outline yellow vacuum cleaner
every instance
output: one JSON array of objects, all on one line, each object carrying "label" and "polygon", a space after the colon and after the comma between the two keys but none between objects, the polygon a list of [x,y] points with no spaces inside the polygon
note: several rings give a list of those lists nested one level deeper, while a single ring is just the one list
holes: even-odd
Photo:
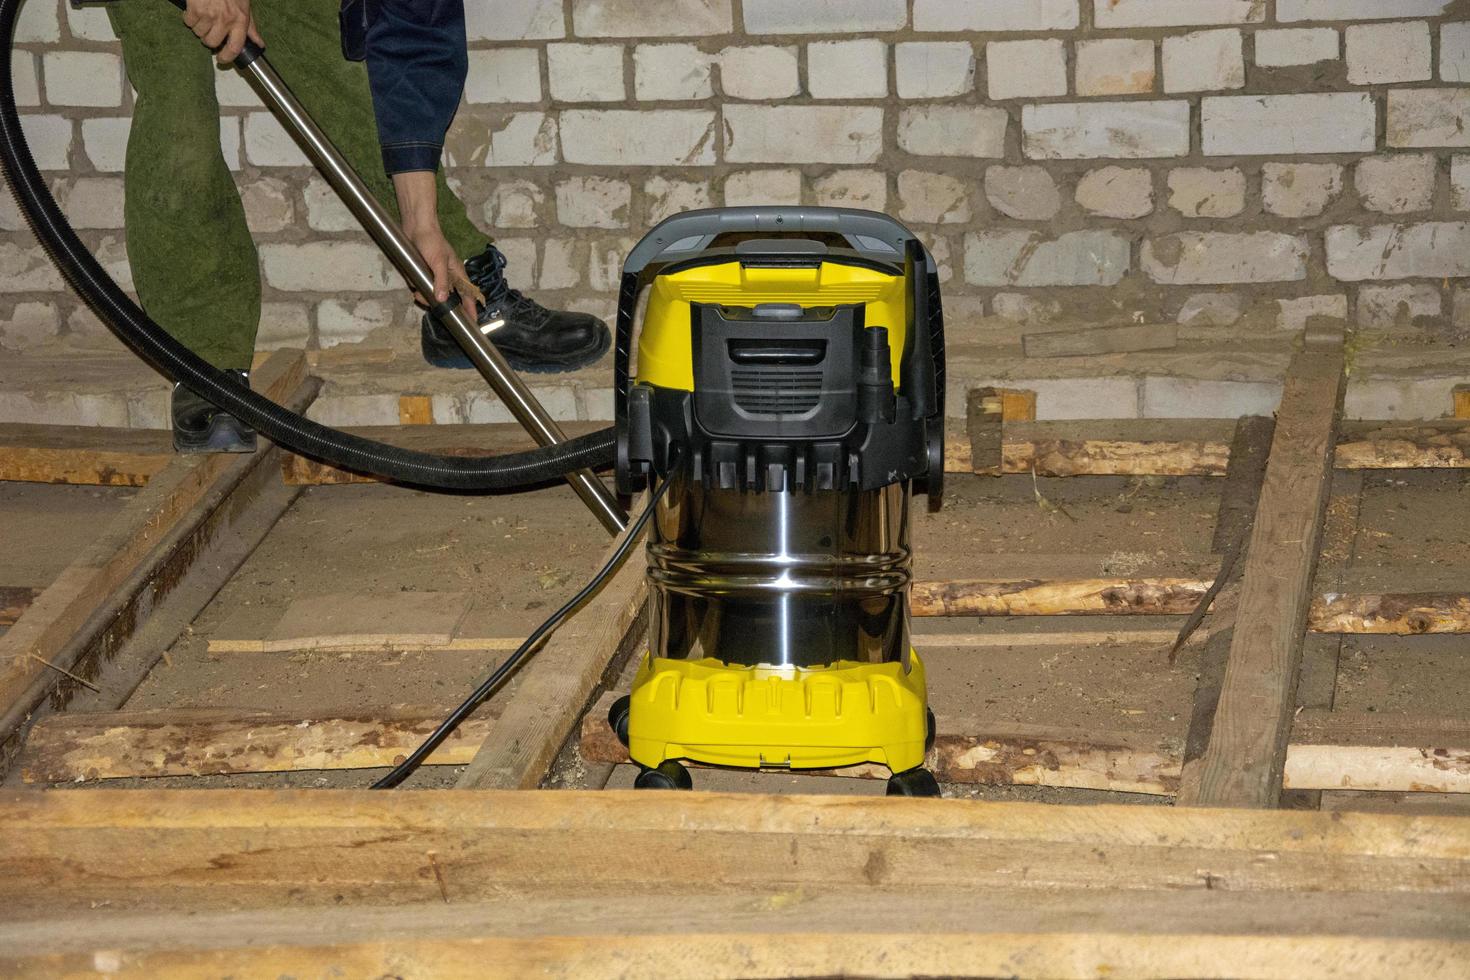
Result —
[{"label": "yellow vacuum cleaner", "polygon": [[[922,664],[909,642],[910,500],[915,486],[937,504],[942,487],[944,369],[942,315],[935,263],[915,236],[887,215],[846,209],[775,207],[706,210],[677,215],[657,226],[632,250],[623,268],[614,354],[618,489],[629,494],[667,479],[648,534],[651,642],[629,696],[618,700],[609,719],[640,768],[640,788],[689,788],[693,781],[680,759],[731,767],[827,768],[874,762],[890,768],[889,795],[939,795],[938,783],[922,763],[934,734]],[[630,363],[637,307],[646,293],[634,365]]]}]

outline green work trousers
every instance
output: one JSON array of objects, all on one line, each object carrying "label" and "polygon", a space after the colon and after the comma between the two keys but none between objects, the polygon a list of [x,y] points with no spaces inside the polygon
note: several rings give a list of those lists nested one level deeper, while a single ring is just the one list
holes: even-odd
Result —
[{"label": "green work trousers", "polygon": [[[257,255],[236,186],[222,153],[215,85],[217,70],[212,56],[183,24],[179,10],[163,0],[123,0],[107,8],[122,45],[128,77],[137,94],[126,156],[125,217],[127,250],[138,295],[145,310],[173,336],[219,368],[249,368],[261,312],[261,281]],[[337,19],[339,0],[258,0],[251,6],[271,63],[377,197],[397,216],[391,181],[384,172],[365,67],[342,58]],[[463,258],[482,250],[487,237],[473,226],[462,203],[450,192],[440,172],[438,201],[441,225],[448,240]],[[320,289],[331,292],[335,284],[324,280]]]}]

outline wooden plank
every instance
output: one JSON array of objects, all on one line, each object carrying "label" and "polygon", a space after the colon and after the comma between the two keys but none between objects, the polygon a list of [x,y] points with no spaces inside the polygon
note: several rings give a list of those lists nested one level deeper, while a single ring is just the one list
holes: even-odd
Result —
[{"label": "wooden plank", "polygon": [[[530,789],[539,786],[560,749],[576,732],[578,712],[591,701],[615,661],[641,639],[647,593],[645,546],[635,543],[624,563],[594,596],[550,637],[521,673],[515,698],[508,703],[494,732],[484,743],[457,784],[460,789]],[[608,560],[628,535],[627,528],[614,541],[598,565]],[[647,501],[646,493],[634,505],[630,513],[640,514]]]},{"label": "wooden plank", "polygon": [[171,435],[168,431],[127,428],[6,423],[0,426],[0,480],[9,481],[137,487],[144,485],[174,460]]},{"label": "wooden plank", "polygon": [[1470,384],[1457,385],[1452,389],[1453,409],[1453,416],[1458,419],[1470,419]]},{"label": "wooden plank", "polygon": [[1090,328],[1078,330],[1043,331],[1024,334],[1022,338],[1023,351],[1026,357],[1060,357],[1101,355],[1173,348],[1177,345],[1177,326],[1173,324],[1133,324],[1123,326]]},{"label": "wooden plank", "polygon": [[[59,713],[40,719],[31,729],[17,761],[24,781],[31,783],[57,783],[124,778],[380,768],[395,765],[423,742],[449,711],[444,707],[389,707],[363,709],[350,715],[314,717],[225,708]],[[494,711],[487,710],[465,721],[424,764],[429,765],[464,765],[490,732]]]},{"label": "wooden plank", "polygon": [[0,626],[12,626],[24,611],[30,606],[42,590],[33,588],[20,586],[0,586]]},{"label": "wooden plank", "polygon": [[1314,571],[1330,484],[1331,466],[1345,383],[1341,343],[1333,350],[1308,349],[1294,356],[1288,371],[1242,580],[1239,613],[1208,746],[1201,761],[1198,794],[1189,785],[1179,798],[1186,805],[1277,806]]},{"label": "wooden plank", "polygon": [[966,415],[966,427],[970,445],[971,470],[978,475],[1000,475],[1003,425],[1003,411],[1001,395],[993,388],[971,389],[967,394]]},{"label": "wooden plank", "polygon": [[[1186,794],[1196,792],[1201,760],[1208,745],[1233,640],[1243,562],[1259,501],[1275,420],[1258,417],[1244,417],[1237,422],[1225,484],[1217,511],[1212,551],[1222,554],[1221,568],[1210,589],[1209,599],[1215,627],[1200,653],[1197,679],[1186,733],[1179,786],[1190,786]],[[1183,643],[1200,627],[1207,604],[1204,599],[1183,626],[1169,652],[1169,661],[1173,663]]]},{"label": "wooden plank", "polygon": [[[407,592],[397,591],[384,593],[336,593],[293,600],[274,623],[262,629],[255,609],[243,608],[225,619],[209,642],[209,652],[251,652],[270,653],[316,651],[424,650],[449,648],[470,604],[468,592]],[[482,644],[463,649],[487,649]],[[264,636],[245,635],[264,632]]]},{"label": "wooden plank", "polygon": [[[145,568],[164,560],[158,549],[187,521],[203,521],[208,515],[194,510],[224,479],[240,477],[239,456],[232,454],[178,456],[123,508],[107,529],[48,586],[19,620],[0,639],[0,738],[8,759],[16,731],[38,704],[62,682],[74,684],[65,672],[71,671],[87,645],[75,641],[91,623],[100,632],[107,623],[93,622],[95,614],[120,602],[115,592],[126,582],[143,580]],[[305,361],[300,351],[279,350],[254,378],[262,391],[273,399],[285,399],[305,380]]]},{"label": "wooden plank", "polygon": [[103,908],[116,912],[258,908],[289,904],[297,909],[362,904],[494,900],[513,907],[520,895],[608,900],[639,894],[683,895],[757,888],[773,893],[855,887],[879,896],[884,888],[1099,888],[1185,891],[1303,890],[1348,895],[1365,891],[1470,895],[1470,819],[1103,805],[1076,807],[1021,803],[743,794],[557,791],[89,790],[42,792],[23,790],[0,794],[0,878],[6,882],[7,921]]},{"label": "wooden plank", "polygon": [[1470,719],[1339,712],[1304,708],[1294,722],[1284,781],[1292,789],[1393,791],[1402,792],[1470,793]]},{"label": "wooden plank", "polygon": [[[91,910],[0,924],[0,972],[18,979],[105,975],[123,980],[196,980],[201,977],[572,977],[588,980],[784,977],[960,977],[1075,978],[1100,976],[1214,978],[1223,975],[1258,978],[1385,976],[1461,980],[1470,969],[1470,901],[1461,896],[1375,893],[1230,892],[1225,890],[1039,889],[1012,884],[980,890],[949,885],[907,890],[885,878],[877,884],[793,890],[753,887],[725,892],[549,898],[528,893],[511,901],[463,901],[451,879],[443,899],[389,907],[362,906],[205,912],[176,916]],[[882,915],[855,915],[854,908],[882,902]]]}]

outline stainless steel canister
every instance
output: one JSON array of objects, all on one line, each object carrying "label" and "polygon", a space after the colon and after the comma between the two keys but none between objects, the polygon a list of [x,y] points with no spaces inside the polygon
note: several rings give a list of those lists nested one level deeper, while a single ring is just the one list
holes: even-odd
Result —
[{"label": "stainless steel canister", "polygon": [[908,595],[912,571],[909,534],[911,490],[906,482],[871,490],[761,492],[711,489],[694,482],[681,467],[655,513],[648,549],[654,655],[672,658],[712,658],[728,664],[809,667],[844,661],[868,662],[909,661]]}]

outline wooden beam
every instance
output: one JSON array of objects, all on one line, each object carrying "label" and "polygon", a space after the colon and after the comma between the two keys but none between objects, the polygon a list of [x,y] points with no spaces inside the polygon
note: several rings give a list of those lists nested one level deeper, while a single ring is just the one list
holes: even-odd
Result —
[{"label": "wooden beam", "polygon": [[1470,894],[1470,822],[1464,819],[1102,805],[1079,807],[1019,803],[739,794],[590,791],[128,790],[21,791],[0,794],[0,879],[6,882],[6,922],[106,908],[110,913],[222,910],[290,905],[300,912],[316,907],[495,900],[510,910],[522,896],[594,899],[604,904],[637,894],[673,896],[760,889],[773,894],[856,887],[877,898],[886,889],[1096,888],[1165,889],[1171,894],[1225,890]]},{"label": "wooden beam", "polygon": [[[1243,563],[1256,513],[1275,424],[1271,418],[1243,417],[1237,422],[1225,484],[1217,510],[1212,550],[1222,556],[1220,569],[1207,595],[1214,628],[1199,655],[1197,679],[1186,733],[1180,777],[1180,788],[1189,785],[1188,793],[1196,792],[1201,760],[1208,745],[1234,635]],[[1168,655],[1172,664],[1183,644],[1202,623],[1207,604],[1204,599],[1183,625]]]},{"label": "wooden beam", "polygon": [[[981,890],[948,885],[909,890],[892,884],[790,889],[757,886],[698,894],[627,894],[568,899],[525,894],[512,901],[464,901],[450,878],[445,899],[391,906],[205,912],[176,916],[91,910],[0,924],[0,973],[20,979],[105,975],[123,980],[195,980],[200,977],[575,977],[583,980],[859,976],[1070,978],[1099,976],[1296,978],[1371,975],[1461,980],[1470,966],[1470,899],[1457,895],[1100,888],[1036,889],[1008,883]],[[870,903],[882,903],[881,916],[854,914]]]},{"label": "wooden beam", "polygon": [[1270,807],[1278,803],[1312,583],[1318,555],[1345,382],[1341,335],[1333,349],[1308,349],[1294,356],[1289,367],[1244,568],[1238,616],[1209,743],[1201,761],[1198,791],[1187,785],[1179,798],[1185,804]]},{"label": "wooden beam", "polygon": [[1339,469],[1391,469],[1436,468],[1462,469],[1470,466],[1470,424],[1460,421],[1432,421],[1415,423],[1356,423],[1348,427],[1345,435],[1337,447],[1334,466]]},{"label": "wooden beam", "polygon": [[[69,692],[77,683],[69,676],[89,646],[88,638],[105,630],[129,599],[121,593],[146,586],[149,570],[167,559],[169,541],[177,541],[183,527],[202,522],[223,502],[222,486],[242,479],[251,462],[269,450],[263,449],[252,457],[223,454],[178,456],[129,502],[104,532],[47,587],[23,616],[0,639],[0,769],[13,753],[17,731],[41,702],[57,691]],[[304,356],[298,350],[277,352],[254,377],[260,391],[276,400],[284,400],[306,380]]]},{"label": "wooden beam", "polygon": [[[1001,389],[1003,425],[1001,472],[1052,476],[1121,475],[1224,476],[1235,421],[1218,419],[1182,420],[1012,421],[1025,411],[1017,392]],[[1470,423],[1450,421],[1405,424],[1376,422],[1347,424],[1338,452],[1338,469],[1458,468],[1470,466]],[[518,425],[511,423],[377,426],[349,429],[355,434],[407,448],[459,455],[486,455],[530,449],[535,445]],[[281,467],[288,484],[309,485],[376,482],[376,477],[346,471],[290,454]],[[955,432],[946,442],[945,472],[975,473],[971,443],[966,433]],[[598,422],[563,422],[568,435],[578,435],[605,426]]]},{"label": "wooden beam", "polygon": [[910,599],[911,613],[916,616],[1153,615],[1181,615],[1191,613],[1211,585],[1210,579],[1109,577],[1088,579],[1043,581],[1035,580],[967,580],[912,583]]},{"label": "wooden beam", "polygon": [[1330,593],[1313,599],[1310,614],[1311,629],[1317,633],[1394,635],[1459,634],[1470,633],[1470,592],[1437,592],[1430,593],[1346,594]]},{"label": "wooden beam", "polygon": [[1470,419],[1470,384],[1459,384],[1452,389],[1453,409],[1453,416],[1458,419]]},{"label": "wooden beam", "polygon": [[[17,761],[24,781],[35,783],[62,783],[101,779],[380,768],[397,764],[428,737],[449,709],[394,706],[361,711],[349,716],[303,717],[270,712],[223,708],[58,713],[39,720],[31,729]],[[426,761],[425,765],[464,765],[490,732],[496,705],[492,704],[479,716],[470,718]]]},{"label": "wooden beam", "polygon": [[0,480],[7,481],[137,487],[144,485],[174,460],[170,432],[163,430],[104,427],[6,423],[0,426]]},{"label": "wooden beam", "polygon": [[[601,590],[553,634],[522,672],[515,697],[507,705],[491,737],[487,738],[457,784],[460,789],[530,789],[539,786],[561,748],[576,732],[578,713],[593,699],[613,665],[641,641],[648,590],[646,579],[646,548],[636,541],[621,568],[606,582]],[[628,536],[627,528],[613,541],[599,565],[608,560]],[[646,504],[646,495],[635,501],[631,513],[638,514]]]},{"label": "wooden beam", "polygon": [[20,586],[0,586],[0,626],[12,626],[24,611],[30,606],[42,590],[33,588]]},{"label": "wooden beam", "polygon": [[[926,764],[942,782],[991,785],[1025,785],[1118,791],[1168,797],[1177,791],[1180,768],[1180,741],[1168,736],[1109,732],[1015,722],[992,722],[939,718],[939,732]],[[614,764],[630,762],[626,750],[606,720],[615,694],[602,697],[582,719],[579,749],[583,760]],[[878,765],[860,765],[835,769],[792,770],[793,774],[886,780],[890,770]]]},{"label": "wooden beam", "polygon": [[1287,787],[1323,790],[1363,790],[1405,792],[1470,793],[1470,717],[1448,718],[1304,709],[1299,712],[1293,726],[1285,778]]},{"label": "wooden beam", "polygon": [[[988,722],[940,717],[935,745],[926,762],[942,782],[959,784],[1028,785],[1172,796],[1189,786],[1192,776],[1184,767],[1189,747],[1185,740],[1165,734],[1107,732],[1012,722]],[[1298,714],[1287,755],[1288,787],[1297,790],[1346,789],[1405,792],[1470,793],[1470,719],[1443,719],[1342,713],[1306,708]],[[584,760],[610,764],[628,763],[628,753],[605,720],[615,695],[609,693],[583,718],[579,748]],[[875,764],[836,769],[790,771],[796,775],[887,779],[888,770]]]}]

